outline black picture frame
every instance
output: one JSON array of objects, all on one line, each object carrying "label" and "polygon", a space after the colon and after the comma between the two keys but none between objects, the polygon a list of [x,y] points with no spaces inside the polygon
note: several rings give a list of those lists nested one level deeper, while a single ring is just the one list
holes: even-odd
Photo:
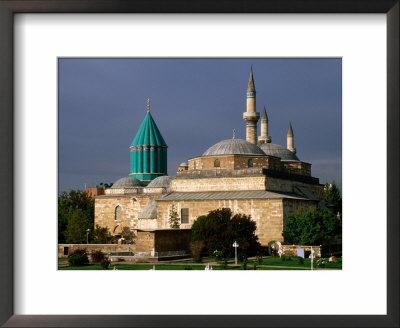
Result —
[{"label": "black picture frame", "polygon": [[[131,0],[74,0],[40,0],[36,1],[0,0],[0,185],[0,260],[0,323],[5,327],[154,327],[162,326],[189,327],[205,326],[210,327],[352,327],[399,327],[399,160],[399,27],[399,17],[400,7],[399,0],[274,0],[270,1],[254,0]],[[287,316],[277,315],[231,316],[215,315],[211,316],[165,315],[138,316],[122,315],[114,316],[102,315],[14,315],[13,281],[13,213],[14,199],[13,177],[15,173],[13,165],[13,17],[15,13],[385,13],[387,18],[387,252],[387,315],[315,315],[305,316],[291,315]]]}]

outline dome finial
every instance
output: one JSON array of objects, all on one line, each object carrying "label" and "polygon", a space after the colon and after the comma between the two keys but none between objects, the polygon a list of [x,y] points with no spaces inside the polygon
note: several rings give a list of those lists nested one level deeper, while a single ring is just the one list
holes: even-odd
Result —
[{"label": "dome finial", "polygon": [[150,98],[147,98],[147,112],[150,112]]},{"label": "dome finial", "polygon": [[232,139],[236,139],[236,132],[234,128],[233,130],[233,135]]}]

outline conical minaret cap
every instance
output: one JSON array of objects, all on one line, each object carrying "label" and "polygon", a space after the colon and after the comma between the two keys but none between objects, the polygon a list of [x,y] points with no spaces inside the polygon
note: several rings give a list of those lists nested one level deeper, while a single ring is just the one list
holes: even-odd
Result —
[{"label": "conical minaret cap", "polygon": [[265,105],[263,111],[262,115],[261,120],[267,121],[268,123],[268,117],[266,112],[266,108]]},{"label": "conical minaret cap", "polygon": [[248,85],[247,92],[255,92],[254,78],[253,77],[252,67],[251,67],[249,79]]},{"label": "conical minaret cap", "polygon": [[294,136],[293,131],[293,130],[290,122],[289,124],[289,128],[288,129],[287,136]]}]

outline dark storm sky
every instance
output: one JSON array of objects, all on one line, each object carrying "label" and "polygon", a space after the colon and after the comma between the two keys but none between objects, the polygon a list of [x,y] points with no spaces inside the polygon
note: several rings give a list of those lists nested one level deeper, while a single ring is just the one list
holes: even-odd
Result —
[{"label": "dark storm sky", "polygon": [[168,145],[168,174],[174,176],[179,164],[189,158],[200,155],[208,148],[221,140],[232,138],[232,130],[236,129],[236,137],[245,139],[245,124],[241,116],[246,108],[246,92],[250,67],[252,64],[257,95],[257,111],[261,112],[265,104],[269,120],[269,132],[272,142],[285,146],[289,120],[292,124],[298,158],[312,164],[312,175],[320,178],[321,183],[335,181],[341,188],[342,160],[342,68],[340,59],[253,59],[59,59],[59,191],[66,191],[114,181],[129,174],[129,147],[146,113],[146,98],[151,98],[151,113]]}]

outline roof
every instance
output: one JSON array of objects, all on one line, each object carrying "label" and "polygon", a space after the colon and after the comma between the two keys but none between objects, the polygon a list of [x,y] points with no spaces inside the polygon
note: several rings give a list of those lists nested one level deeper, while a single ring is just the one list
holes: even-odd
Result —
[{"label": "roof", "polygon": [[145,206],[143,208],[138,217],[140,219],[156,219],[157,217],[157,205],[154,199],[149,199]]},{"label": "roof", "polygon": [[147,112],[146,116],[141,124],[137,133],[133,141],[132,142],[131,146],[140,145],[150,145],[167,146],[150,112]]},{"label": "roof", "polygon": [[203,153],[203,156],[216,155],[230,155],[234,154],[253,155],[265,155],[265,153],[257,146],[242,139],[228,139],[219,142],[208,149]]},{"label": "roof", "polygon": [[151,181],[147,186],[147,188],[156,188],[169,187],[170,183],[170,177],[168,176],[160,176]]},{"label": "roof", "polygon": [[287,135],[290,136],[294,136],[293,131],[291,124],[290,122],[289,125],[289,126]]},{"label": "roof", "polygon": [[263,111],[262,115],[261,120],[266,120],[268,123],[268,116],[267,115],[265,105]]},{"label": "roof", "polygon": [[140,180],[137,179],[132,177],[125,177],[120,179],[115,182],[114,183],[111,188],[114,189],[135,188],[143,186]]},{"label": "roof", "polygon": [[178,166],[182,166],[187,167],[188,165],[188,163],[187,162],[183,162]]},{"label": "roof", "polygon": [[252,66],[251,69],[249,79],[248,85],[247,92],[255,92],[254,78],[253,77]]},{"label": "roof", "polygon": [[292,152],[286,148],[280,145],[269,143],[265,143],[258,146],[264,151],[264,153],[267,155],[278,157],[282,159],[283,160],[296,161],[300,161],[296,154]]},{"label": "roof", "polygon": [[248,199],[271,199],[288,198],[293,199],[308,200],[307,198],[299,196],[294,194],[273,192],[264,190],[250,190],[248,191],[217,191],[195,192],[172,192],[156,200],[159,201],[173,201],[196,200],[215,200]]}]

